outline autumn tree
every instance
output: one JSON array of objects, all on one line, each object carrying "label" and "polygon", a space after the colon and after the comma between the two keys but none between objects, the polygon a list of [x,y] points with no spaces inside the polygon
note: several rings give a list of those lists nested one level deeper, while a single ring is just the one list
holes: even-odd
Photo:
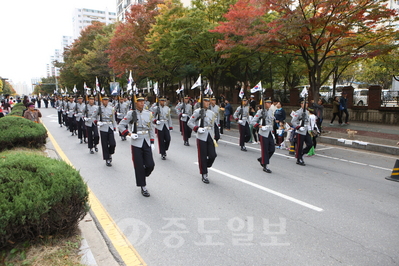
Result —
[{"label": "autumn tree", "polygon": [[60,67],[60,85],[68,87],[70,89],[76,86],[80,93],[83,93],[83,87],[84,81],[90,87],[95,87],[95,78],[97,76],[101,85],[108,84],[112,79],[113,74],[112,70],[108,65],[109,60],[108,56],[105,52],[108,48],[109,41],[113,33],[114,27],[113,25],[106,25],[103,23],[97,21],[93,21],[91,25],[81,31],[81,35],[64,53],[64,63],[57,63],[56,66]]},{"label": "autumn tree", "polygon": [[[219,42],[217,46],[219,50],[230,49],[239,44],[255,49],[264,49],[269,51],[273,49],[278,52],[287,53],[297,56],[301,56],[307,67],[308,77],[315,99],[317,99],[320,86],[333,69],[325,69],[327,63],[343,57],[360,58],[373,57],[380,52],[379,47],[385,45],[389,40],[394,30],[391,23],[396,13],[385,6],[385,1],[379,0],[374,1],[364,0],[347,1],[339,0],[301,0],[297,1],[281,0],[274,1],[266,0],[240,0],[226,14],[227,22],[222,22],[216,30],[224,35],[224,39]],[[323,71],[327,74],[323,77]]]}]

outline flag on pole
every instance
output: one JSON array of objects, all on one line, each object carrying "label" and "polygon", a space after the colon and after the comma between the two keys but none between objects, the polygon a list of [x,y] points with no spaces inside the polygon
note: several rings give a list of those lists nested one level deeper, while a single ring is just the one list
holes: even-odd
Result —
[{"label": "flag on pole", "polygon": [[112,92],[111,91],[111,95],[115,95],[118,94],[118,83],[114,88]]},{"label": "flag on pole", "polygon": [[63,89],[61,87],[61,93],[64,94],[65,93]]},{"label": "flag on pole", "polygon": [[178,94],[182,91],[184,91],[184,85],[183,83],[180,89],[178,88],[176,91],[177,95]]},{"label": "flag on pole", "polygon": [[308,95],[307,87],[305,85],[300,95],[303,99],[304,98]]},{"label": "flag on pole", "polygon": [[130,92],[132,89],[132,85],[134,81],[132,75],[132,71],[130,70],[129,78],[128,79],[127,92]]},{"label": "flag on pole", "polygon": [[104,96],[105,92],[105,88],[103,87],[101,91],[101,95],[102,93]]},{"label": "flag on pole", "polygon": [[155,95],[159,95],[158,84],[158,82],[155,82],[154,85],[154,91]]},{"label": "flag on pole", "polygon": [[100,92],[100,85],[98,81],[98,79],[96,76],[96,91],[99,92]]},{"label": "flag on pole", "polygon": [[193,85],[191,88],[191,89],[195,89],[197,87],[202,85],[201,80],[201,74],[200,74],[197,80]]},{"label": "flag on pole", "polygon": [[138,94],[138,89],[136,85],[137,84],[134,84],[133,89],[134,94]]},{"label": "flag on pole", "polygon": [[254,92],[262,91],[262,89],[261,80],[256,86],[251,89],[251,93],[256,93]]},{"label": "flag on pole", "polygon": [[73,90],[74,93],[78,92],[77,91],[76,85],[75,83]]},{"label": "flag on pole", "polygon": [[204,93],[205,94],[213,95],[213,92],[210,86],[210,83],[208,82],[207,86]]},{"label": "flag on pole", "polygon": [[239,91],[239,96],[242,100],[244,96],[244,86],[242,86],[240,92]]}]

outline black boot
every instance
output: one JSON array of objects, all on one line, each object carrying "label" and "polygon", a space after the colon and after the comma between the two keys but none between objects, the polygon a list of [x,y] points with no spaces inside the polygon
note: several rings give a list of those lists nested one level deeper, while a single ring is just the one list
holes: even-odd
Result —
[{"label": "black boot", "polygon": [[150,193],[148,191],[145,186],[142,186],[141,188],[141,192],[144,197],[150,197]]},{"label": "black boot", "polygon": [[207,174],[202,174],[202,182],[206,183],[204,184],[209,184],[209,180],[207,176]]}]

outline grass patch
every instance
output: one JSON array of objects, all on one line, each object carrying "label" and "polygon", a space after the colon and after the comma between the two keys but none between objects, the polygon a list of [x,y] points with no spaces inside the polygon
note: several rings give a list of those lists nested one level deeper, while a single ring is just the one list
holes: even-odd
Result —
[{"label": "grass patch", "polygon": [[20,244],[19,244],[11,249],[0,251],[0,265],[11,266],[85,266],[80,263],[81,259],[81,255],[78,254],[81,243],[81,238],[80,233],[77,229],[71,236],[59,236],[55,237],[51,236],[37,240]]}]

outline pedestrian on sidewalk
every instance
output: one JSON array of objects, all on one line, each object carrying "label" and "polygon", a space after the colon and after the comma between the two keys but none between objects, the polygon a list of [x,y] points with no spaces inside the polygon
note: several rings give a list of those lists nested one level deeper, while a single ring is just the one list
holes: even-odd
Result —
[{"label": "pedestrian on sidewalk", "polygon": [[332,104],[333,106],[333,115],[332,119],[330,123],[330,125],[333,125],[333,123],[336,117],[338,116],[339,123],[343,123],[341,121],[341,116],[339,108],[340,106],[339,100],[338,96],[335,96]]},{"label": "pedestrian on sidewalk", "polygon": [[[118,128],[122,135],[123,136],[131,135],[131,149],[137,187],[141,187],[141,192],[144,197],[149,197],[150,195],[146,187],[146,179],[152,172],[155,166],[152,153],[155,148],[154,141],[155,136],[152,122],[153,118],[152,113],[148,110],[144,109],[144,97],[140,95],[136,98],[135,110],[130,110],[120,123],[119,122]],[[134,117],[136,117],[136,121],[134,121]]]},{"label": "pedestrian on sidewalk", "polygon": [[340,111],[341,119],[340,124],[342,125],[343,114],[345,113],[345,123],[346,125],[350,124],[348,122],[349,116],[347,108],[347,100],[348,102],[347,96],[347,92],[343,92],[341,97],[340,100]]},{"label": "pedestrian on sidewalk", "polygon": [[277,102],[276,107],[277,108],[274,112],[275,121],[273,131],[274,129],[275,139],[279,139],[278,138],[277,130],[278,130],[280,126],[280,122],[284,122],[286,118],[286,113],[284,109],[282,107],[281,102]]}]

